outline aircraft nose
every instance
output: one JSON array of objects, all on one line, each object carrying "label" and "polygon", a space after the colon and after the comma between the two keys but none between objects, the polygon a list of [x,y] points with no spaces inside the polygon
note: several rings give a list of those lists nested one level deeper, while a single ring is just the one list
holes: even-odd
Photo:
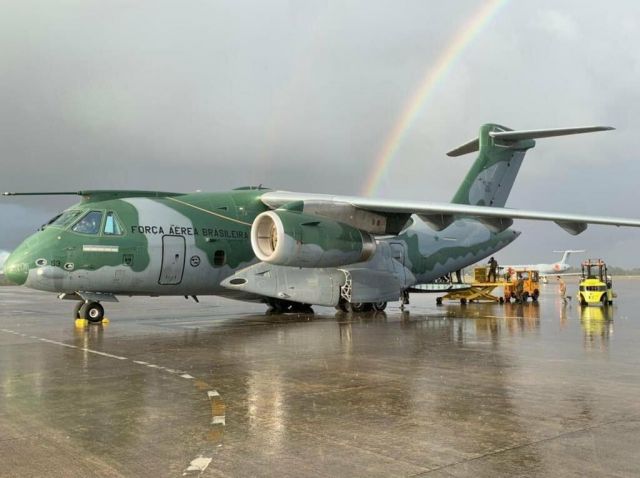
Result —
[{"label": "aircraft nose", "polygon": [[9,255],[4,264],[4,274],[8,281],[16,285],[23,285],[26,281],[28,274],[28,264],[22,260],[21,255],[18,248],[14,252]]}]

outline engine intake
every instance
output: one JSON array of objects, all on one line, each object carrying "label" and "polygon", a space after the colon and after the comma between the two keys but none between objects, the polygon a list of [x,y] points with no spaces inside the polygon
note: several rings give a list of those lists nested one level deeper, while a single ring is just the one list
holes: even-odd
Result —
[{"label": "engine intake", "polygon": [[351,226],[317,216],[282,210],[263,212],[254,219],[251,231],[251,242],[254,253],[261,261],[278,265],[300,267],[335,267],[369,260],[375,254],[376,242],[372,235]]}]

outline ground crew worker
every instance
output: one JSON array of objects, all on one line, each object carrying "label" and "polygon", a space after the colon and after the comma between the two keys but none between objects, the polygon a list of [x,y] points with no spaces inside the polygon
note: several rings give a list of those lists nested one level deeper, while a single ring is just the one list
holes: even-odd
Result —
[{"label": "ground crew worker", "polygon": [[521,303],[523,298],[524,288],[524,280],[519,274],[517,279],[515,288],[516,300],[519,303]]},{"label": "ground crew worker", "polygon": [[492,256],[488,262],[489,266],[489,270],[487,278],[488,283],[489,282],[496,282],[496,276],[498,265],[497,261]]},{"label": "ground crew worker", "polygon": [[558,284],[558,290],[559,294],[562,299],[563,303],[567,303],[566,290],[566,285],[565,283],[560,276],[557,276]]}]

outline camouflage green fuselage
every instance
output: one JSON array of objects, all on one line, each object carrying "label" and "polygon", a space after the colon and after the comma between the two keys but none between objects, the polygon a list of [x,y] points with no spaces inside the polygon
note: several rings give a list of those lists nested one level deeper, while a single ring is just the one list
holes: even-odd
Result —
[{"label": "camouflage green fuselage", "polygon": [[[151,197],[147,196],[114,198],[110,196],[93,195],[68,210],[96,211],[115,214],[122,230],[117,235],[105,234],[104,221],[99,233],[91,234],[73,231],[73,223],[64,227],[52,224],[27,239],[14,251],[5,264],[5,274],[13,282],[46,291],[70,293],[82,291],[130,295],[220,295],[248,299],[258,299],[223,287],[219,283],[237,271],[257,262],[250,240],[251,227],[255,216],[270,209],[259,199],[266,190],[239,190],[225,193],[197,193]],[[411,283],[429,282],[447,273],[477,262],[512,242],[519,234],[511,230],[495,233],[474,219],[459,219],[442,232],[435,232],[414,216],[413,223],[397,236],[377,239],[394,245],[398,255],[394,257],[406,270],[406,276]],[[339,268],[367,267],[367,262]],[[331,244],[318,244],[329,249]]]}]

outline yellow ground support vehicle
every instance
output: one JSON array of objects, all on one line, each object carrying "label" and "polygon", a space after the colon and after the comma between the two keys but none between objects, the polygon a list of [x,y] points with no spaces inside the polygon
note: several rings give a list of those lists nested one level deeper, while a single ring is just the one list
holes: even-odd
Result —
[{"label": "yellow ground support vehicle", "polygon": [[582,263],[582,277],[579,284],[578,299],[580,304],[584,306],[589,305],[612,305],[615,295],[612,288],[612,280],[607,271],[606,263],[600,259],[588,259]]},{"label": "yellow ground support vehicle", "polygon": [[[504,284],[504,301],[509,302],[512,298],[517,301],[522,302],[526,302],[529,297],[535,302],[537,301],[540,293],[539,288],[539,273],[535,270],[523,270],[519,271],[515,271]],[[521,297],[518,297],[517,283],[520,278],[523,282]]]}]

